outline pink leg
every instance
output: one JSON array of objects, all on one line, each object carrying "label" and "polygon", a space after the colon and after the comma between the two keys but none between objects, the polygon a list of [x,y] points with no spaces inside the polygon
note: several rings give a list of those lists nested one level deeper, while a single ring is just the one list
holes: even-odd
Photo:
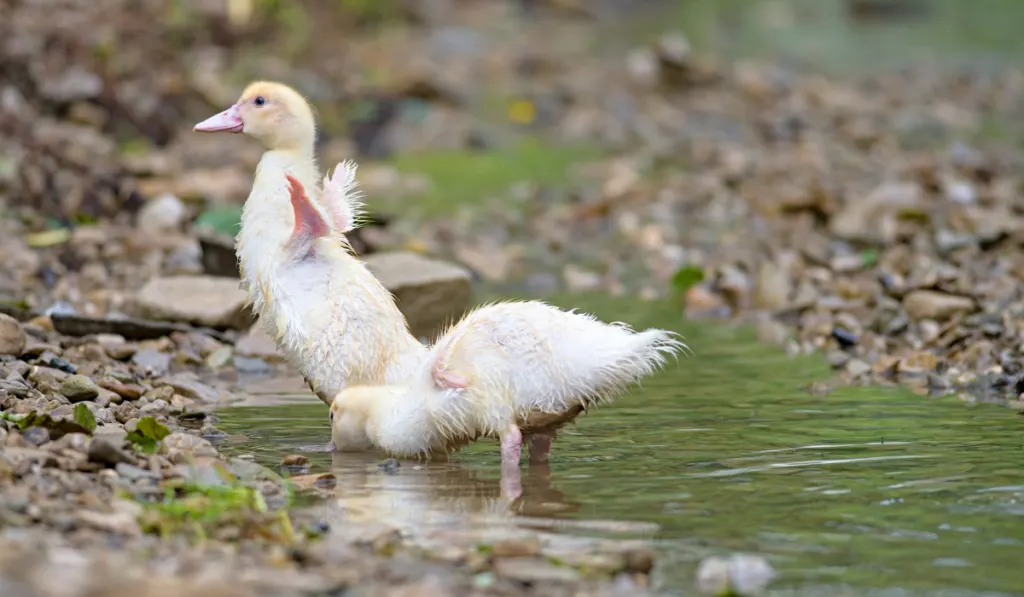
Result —
[{"label": "pink leg", "polygon": [[533,434],[528,437],[529,449],[529,462],[532,464],[542,464],[549,462],[550,453],[554,436],[547,434]]},{"label": "pink leg", "polygon": [[510,425],[501,437],[501,488],[503,496],[512,500],[517,498],[522,494],[520,464],[522,437],[520,430],[514,425]]}]

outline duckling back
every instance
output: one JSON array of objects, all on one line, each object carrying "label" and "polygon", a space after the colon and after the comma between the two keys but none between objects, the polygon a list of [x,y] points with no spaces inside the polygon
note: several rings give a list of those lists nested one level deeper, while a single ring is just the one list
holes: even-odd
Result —
[{"label": "duckling back", "polygon": [[605,323],[586,313],[561,310],[540,301],[498,303],[482,307],[470,313],[439,341],[433,352],[439,366],[465,379],[477,400],[490,402],[489,411],[497,415],[507,407],[521,420],[530,412],[562,413],[613,398],[627,389],[629,385],[652,373],[665,363],[665,358],[687,348],[673,332],[656,329],[636,332],[623,323]]}]

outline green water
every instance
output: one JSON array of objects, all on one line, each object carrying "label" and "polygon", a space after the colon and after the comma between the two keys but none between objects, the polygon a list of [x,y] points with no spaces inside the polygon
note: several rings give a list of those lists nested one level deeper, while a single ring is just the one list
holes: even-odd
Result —
[{"label": "green water", "polygon": [[[653,536],[660,552],[658,583],[671,593],[689,589],[698,560],[710,554],[743,551],[765,555],[782,574],[774,589],[827,594],[875,594],[868,589],[901,589],[900,594],[1011,594],[1024,588],[1024,530],[1024,476],[1021,465],[1024,418],[1002,407],[965,405],[957,399],[928,400],[903,391],[872,388],[844,389],[816,398],[801,388],[827,371],[817,359],[792,359],[756,343],[744,330],[683,325],[672,306],[581,297],[560,303],[590,309],[603,318],[679,329],[697,353],[643,384],[645,388],[583,418],[556,441],[549,477],[542,472],[524,477],[524,496],[518,510],[531,516],[580,521],[622,521],[656,524]],[[456,463],[415,469],[408,463],[393,476],[378,472],[373,465],[384,457],[341,457],[309,451],[313,472],[336,468],[340,484],[372,501],[416,504],[419,517],[446,520],[444,508],[483,508],[486,500],[461,500],[456,497],[498,495],[498,451],[495,443],[482,442],[467,449]],[[218,426],[226,432],[248,436],[223,446],[231,453],[249,453],[271,466],[284,455],[322,445],[329,436],[324,407],[305,398],[287,406],[225,410]]]}]

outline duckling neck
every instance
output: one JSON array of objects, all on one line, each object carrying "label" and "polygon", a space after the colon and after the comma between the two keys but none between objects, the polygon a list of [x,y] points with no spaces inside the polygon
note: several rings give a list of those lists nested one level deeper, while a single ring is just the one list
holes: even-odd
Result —
[{"label": "duckling neck", "polygon": [[427,455],[433,447],[436,431],[424,396],[411,393],[409,386],[386,386],[362,407],[371,414],[367,417],[365,431],[368,437],[374,439],[377,446],[397,457],[411,457]]},{"label": "duckling neck", "polygon": [[362,263],[349,254],[340,237],[316,239],[311,257],[299,259],[285,248],[294,227],[294,215],[289,199],[285,174],[291,174],[308,189],[314,201],[319,199],[317,180],[319,173],[311,155],[287,150],[273,150],[265,153],[257,170],[252,191],[243,209],[242,226],[237,238],[237,252],[244,286],[263,326],[273,335],[287,358],[306,378],[325,402],[352,383],[379,384],[402,379],[428,350],[409,333],[406,321],[389,292]]}]

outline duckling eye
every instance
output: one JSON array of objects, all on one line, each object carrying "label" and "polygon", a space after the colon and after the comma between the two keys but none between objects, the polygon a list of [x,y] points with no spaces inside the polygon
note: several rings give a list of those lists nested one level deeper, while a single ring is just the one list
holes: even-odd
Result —
[{"label": "duckling eye", "polygon": [[333,410],[332,409],[329,413],[329,418],[331,423],[333,423],[334,418],[334,414],[335,414]]},{"label": "duckling eye", "polygon": [[266,100],[263,96],[259,96],[255,98],[254,103],[257,106],[263,106],[266,104]]}]

